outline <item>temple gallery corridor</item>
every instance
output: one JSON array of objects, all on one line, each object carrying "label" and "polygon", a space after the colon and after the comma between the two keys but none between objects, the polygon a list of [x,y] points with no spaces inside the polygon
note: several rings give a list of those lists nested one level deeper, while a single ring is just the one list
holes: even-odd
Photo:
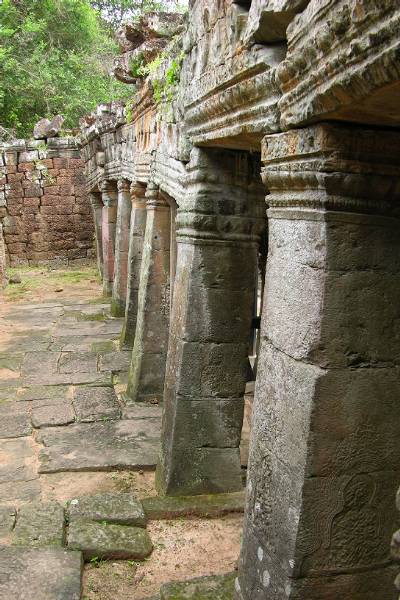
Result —
[{"label": "temple gallery corridor", "polygon": [[[79,270],[47,271],[36,269],[22,270],[22,283],[9,286],[0,309],[0,545],[9,548],[1,556],[2,566],[9,566],[17,581],[19,569],[12,547],[30,547],[26,593],[40,581],[39,570],[45,569],[51,591],[56,586],[58,596],[40,596],[40,589],[36,598],[78,599],[83,565],[73,560],[74,552],[65,553],[61,548],[85,544],[83,539],[73,541],[71,536],[90,536],[92,547],[86,547],[87,564],[84,569],[82,598],[89,600],[110,600],[117,597],[138,600],[159,591],[161,584],[207,574],[234,571],[239,551],[244,497],[242,493],[223,495],[218,499],[193,497],[163,504],[156,500],[154,477],[160,438],[161,406],[156,404],[129,406],[124,397],[131,352],[118,350],[123,319],[110,317],[110,302],[102,296],[102,290],[94,269],[90,267]],[[73,531],[72,508],[84,498],[104,507],[98,532]],[[122,527],[108,524],[108,520],[118,521],[116,502],[130,524],[132,513],[145,512],[142,522],[123,527],[124,539],[107,535],[107,528]],[[7,585],[0,576],[0,599],[9,600]],[[152,549],[151,557],[140,563],[140,553],[148,555]],[[146,534],[146,539],[136,540],[138,531]],[[137,506],[132,504],[132,498],[137,498]]]}]

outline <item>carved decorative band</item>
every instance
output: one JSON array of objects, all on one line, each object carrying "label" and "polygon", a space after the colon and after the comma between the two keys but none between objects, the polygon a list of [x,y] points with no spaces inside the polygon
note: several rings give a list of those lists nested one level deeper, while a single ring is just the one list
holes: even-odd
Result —
[{"label": "carved decorative band", "polygon": [[125,179],[119,179],[117,183],[118,192],[128,192],[129,194],[130,190],[131,183],[129,180]]}]

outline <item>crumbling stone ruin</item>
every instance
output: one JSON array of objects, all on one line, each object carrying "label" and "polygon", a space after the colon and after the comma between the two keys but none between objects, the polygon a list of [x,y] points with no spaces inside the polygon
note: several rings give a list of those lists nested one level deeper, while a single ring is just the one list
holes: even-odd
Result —
[{"label": "crumbling stone ruin", "polygon": [[187,18],[151,16],[118,32],[121,54],[115,62],[115,76],[136,87],[131,102],[103,105],[82,120],[79,141],[94,222],[98,267],[105,295],[110,296],[113,315],[125,318],[120,344],[131,355],[124,411],[162,403],[163,414],[157,485],[160,496],[174,497],[237,492],[244,487],[240,451],[246,384],[256,377],[249,464],[247,469],[245,527],[237,576],[223,581],[223,597],[238,600],[395,600],[399,534],[391,535],[400,527],[395,498],[400,479],[399,418],[400,300],[400,61],[400,5],[395,0],[190,0]]},{"label": "crumbling stone ruin", "polygon": [[[7,261],[11,266],[24,265],[43,265],[58,266],[82,263],[94,257],[94,231],[91,208],[86,191],[83,163],[74,137],[49,137],[56,134],[57,123],[55,118],[46,130],[46,139],[34,140],[16,140],[0,146],[0,223],[2,224]],[[44,135],[37,125],[35,136]],[[58,118],[58,124],[63,123]]]},{"label": "crumbling stone ruin", "polygon": [[[157,473],[160,493],[175,495],[233,491],[241,488],[239,449],[252,322],[257,315],[255,300],[268,236],[268,258],[262,312],[243,546],[235,592],[236,600],[350,598],[354,600],[395,598],[393,583],[396,571],[390,557],[390,538],[398,520],[393,496],[399,483],[398,419],[400,316],[399,153],[400,9],[396,1],[277,0],[230,1],[192,0],[183,33],[168,44],[159,65],[152,63],[159,38],[129,27],[118,34],[123,55],[116,61],[116,76],[126,81],[143,79],[129,107],[105,106],[82,123],[81,145],[95,217],[99,264],[106,292],[111,293],[115,314],[126,314],[121,344],[133,348],[128,391],[128,401],[164,402],[162,447]],[[172,93],[164,84],[173,61],[180,62]],[[132,72],[132,54],[151,67]]]}]

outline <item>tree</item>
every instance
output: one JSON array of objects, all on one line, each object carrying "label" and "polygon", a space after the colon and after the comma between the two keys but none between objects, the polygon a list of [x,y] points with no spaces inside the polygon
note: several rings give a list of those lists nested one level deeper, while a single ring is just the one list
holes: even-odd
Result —
[{"label": "tree", "polygon": [[122,22],[140,17],[144,13],[151,11],[183,11],[187,6],[187,0],[135,0],[92,0],[91,3],[94,8],[99,11],[104,20],[111,25],[114,29],[119,26]]},{"label": "tree", "polygon": [[13,128],[18,136],[25,137],[31,135],[35,122],[41,118],[54,116],[57,112],[64,115],[66,128],[77,126],[79,117],[95,108],[97,104],[132,95],[132,88],[116,81],[110,73],[112,59],[118,52],[116,44],[110,33],[103,25],[96,11],[87,0],[3,0],[0,4],[0,125],[7,128]]}]

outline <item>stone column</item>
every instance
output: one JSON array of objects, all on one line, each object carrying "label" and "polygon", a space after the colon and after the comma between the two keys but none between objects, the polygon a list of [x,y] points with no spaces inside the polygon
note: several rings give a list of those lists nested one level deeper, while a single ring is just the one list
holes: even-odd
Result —
[{"label": "stone column", "polygon": [[127,291],[128,269],[129,233],[131,210],[130,187],[130,182],[125,179],[118,180],[118,199],[115,246],[114,280],[113,285],[111,308],[111,314],[116,317],[122,317],[125,313]]},{"label": "stone column", "polygon": [[[177,216],[177,260],[164,397],[164,416],[162,434],[162,449],[157,474],[157,484],[160,494],[176,495],[214,493],[240,490],[243,486],[239,453],[248,359],[248,343],[251,327],[254,290],[254,277],[260,228],[265,221],[264,190],[258,199],[252,195],[253,175],[249,169],[250,157],[244,153],[194,149],[187,169],[186,196],[179,205]],[[261,184],[259,171],[256,178]]]},{"label": "stone column", "polygon": [[100,194],[95,192],[96,193],[90,193],[90,200],[93,212],[93,215],[95,231],[96,251],[98,271],[101,278],[103,278],[103,258],[102,235],[102,215],[103,203]]},{"label": "stone column", "polygon": [[162,400],[164,383],[166,355],[168,344],[169,329],[170,263],[170,209],[168,204],[159,193],[158,188],[150,182],[146,194],[146,226],[141,265],[136,330],[127,390],[128,401],[154,401],[158,402]]},{"label": "stone column", "polygon": [[146,224],[146,202],[145,197],[146,187],[137,183],[133,183],[130,188],[132,205],[131,214],[130,232],[128,262],[128,272],[127,293],[124,324],[121,336],[121,347],[129,348],[133,348],[135,336],[138,307],[140,272],[142,257],[144,236]]},{"label": "stone column", "polygon": [[103,260],[103,292],[106,297],[112,294],[114,275],[115,247],[116,224],[117,210],[117,193],[114,186],[109,182],[104,182],[100,187],[102,195],[103,208],[102,209],[102,238]]},{"label": "stone column", "polygon": [[0,222],[0,290],[4,288],[7,284],[6,261],[6,257],[5,244],[3,234],[3,227]]},{"label": "stone column", "polygon": [[266,137],[264,146],[265,182],[269,190],[269,246],[259,360],[248,477],[248,496],[236,599],[245,600],[338,600],[385,600],[394,598],[394,570],[389,553],[391,532],[396,528],[395,492],[400,478],[400,446],[398,436],[400,417],[400,226],[399,214],[400,186],[400,137],[399,133],[328,124],[323,124]]}]

